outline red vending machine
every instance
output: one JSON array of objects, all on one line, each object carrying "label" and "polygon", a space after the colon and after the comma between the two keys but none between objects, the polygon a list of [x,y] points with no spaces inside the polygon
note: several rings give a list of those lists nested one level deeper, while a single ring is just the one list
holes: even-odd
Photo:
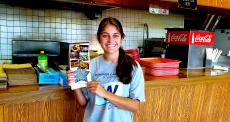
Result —
[{"label": "red vending machine", "polygon": [[179,60],[183,62],[180,63],[180,68],[187,68],[189,69],[203,67],[205,66],[205,48],[209,47],[213,47],[214,43],[214,32],[211,32],[199,30],[179,30],[171,29],[173,30],[168,30],[166,37],[167,48],[166,49],[166,53],[165,57],[171,59]]}]

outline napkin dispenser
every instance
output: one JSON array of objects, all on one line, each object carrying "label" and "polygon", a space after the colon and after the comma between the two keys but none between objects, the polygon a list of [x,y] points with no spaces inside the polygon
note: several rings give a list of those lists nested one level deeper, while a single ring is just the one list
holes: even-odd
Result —
[{"label": "napkin dispenser", "polygon": [[230,56],[222,55],[220,55],[219,59],[217,63],[218,63],[218,65],[224,66],[230,68]]}]

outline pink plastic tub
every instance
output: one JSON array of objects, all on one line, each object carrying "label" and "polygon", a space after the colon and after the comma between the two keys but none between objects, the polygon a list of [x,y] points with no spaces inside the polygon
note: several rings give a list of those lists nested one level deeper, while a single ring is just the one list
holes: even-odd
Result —
[{"label": "pink plastic tub", "polygon": [[179,64],[181,61],[169,59],[163,58],[141,58],[140,63],[140,64],[146,68],[145,71],[145,73],[156,76],[163,76],[174,75],[178,75],[179,71]]},{"label": "pink plastic tub", "polygon": [[159,69],[166,68],[179,68],[179,64],[181,61],[169,59],[163,58],[141,58],[140,60],[140,64],[146,67],[151,68],[161,68]]}]

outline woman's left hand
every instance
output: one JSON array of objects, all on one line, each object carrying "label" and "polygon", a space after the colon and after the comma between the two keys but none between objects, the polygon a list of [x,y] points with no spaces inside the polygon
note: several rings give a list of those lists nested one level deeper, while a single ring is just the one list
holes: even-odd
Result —
[{"label": "woman's left hand", "polygon": [[107,92],[100,84],[100,83],[95,81],[92,81],[88,82],[88,83],[87,87],[90,93],[94,93],[99,96],[104,98]]},{"label": "woman's left hand", "polygon": [[88,83],[87,88],[90,93],[93,93],[101,97],[106,99],[115,105],[119,108],[126,109],[124,110],[129,110],[134,112],[139,110],[140,102],[137,100],[129,98],[118,96],[108,91],[104,88],[103,88],[99,82],[95,81],[91,81],[89,82]]}]

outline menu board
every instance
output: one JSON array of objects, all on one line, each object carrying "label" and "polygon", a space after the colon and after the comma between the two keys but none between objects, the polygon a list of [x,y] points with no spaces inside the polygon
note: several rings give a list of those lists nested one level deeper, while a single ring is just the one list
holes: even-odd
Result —
[{"label": "menu board", "polygon": [[78,43],[71,43],[69,46],[69,65],[71,74],[70,78],[71,77],[75,79],[74,82],[69,83],[69,86],[70,84],[72,90],[80,88],[85,87],[87,86],[87,82],[91,81],[91,76],[89,62],[90,64],[89,47],[89,42],[80,42]]},{"label": "menu board", "polygon": [[197,0],[178,0],[178,7],[189,9],[196,9],[197,4]]}]

